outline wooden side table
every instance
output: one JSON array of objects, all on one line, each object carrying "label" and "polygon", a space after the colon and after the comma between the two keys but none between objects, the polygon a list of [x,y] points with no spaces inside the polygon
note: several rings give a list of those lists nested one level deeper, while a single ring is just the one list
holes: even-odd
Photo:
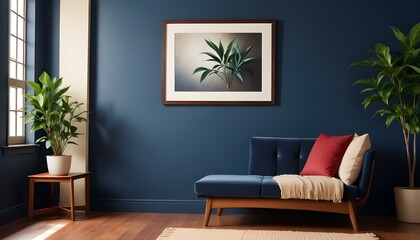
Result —
[{"label": "wooden side table", "polygon": [[[90,210],[90,191],[89,187],[90,185],[89,172],[84,173],[70,173],[66,176],[53,176],[48,173],[44,173],[32,175],[28,175],[29,181],[29,191],[28,212],[28,216],[29,220],[32,220],[34,216],[52,213],[61,212],[70,213],[70,217],[73,222],[75,219],[75,210],[83,210],[88,214]],[[50,207],[36,210],[34,208],[34,184],[39,182],[50,183],[51,192],[50,197]],[[54,205],[54,183],[70,183],[70,207],[63,207]],[[85,178],[85,205],[81,206],[74,206],[74,181],[81,178]]]}]

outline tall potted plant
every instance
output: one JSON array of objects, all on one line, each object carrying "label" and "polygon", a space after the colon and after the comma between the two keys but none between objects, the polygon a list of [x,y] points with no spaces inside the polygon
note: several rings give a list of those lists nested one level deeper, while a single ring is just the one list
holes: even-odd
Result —
[{"label": "tall potted plant", "polygon": [[361,93],[368,94],[362,103],[366,109],[369,105],[381,106],[376,111],[375,115],[379,115],[385,117],[385,123],[388,128],[394,122],[398,123],[401,128],[405,145],[406,157],[406,162],[408,170],[408,188],[395,187],[394,190],[398,219],[405,222],[420,223],[420,188],[415,188],[415,174],[417,158],[417,136],[420,132],[420,33],[420,23],[418,23],[411,28],[410,32],[406,35],[396,27],[391,27],[396,38],[402,47],[401,52],[391,52],[390,47],[381,43],[377,43],[374,50],[375,56],[374,58],[355,62],[351,65],[361,65],[372,67],[377,70],[377,75],[369,78],[356,80],[354,84],[365,86]]},{"label": "tall potted plant", "polygon": [[52,148],[53,156],[47,156],[47,162],[48,170],[51,175],[56,175],[60,176],[69,174],[71,163],[71,155],[62,155],[68,144],[77,144],[70,139],[76,138],[80,135],[74,123],[88,121],[83,115],[87,112],[81,111],[77,112],[82,104],[76,101],[71,101],[71,97],[66,94],[70,87],[61,88],[62,78],[56,79],[51,79],[47,73],[43,72],[39,78],[40,84],[35,82],[27,82],[34,91],[33,94],[26,94],[25,96],[28,100],[28,105],[32,106],[27,113],[25,117],[25,122],[29,122],[33,123],[30,132],[35,132],[43,129],[44,134],[36,140],[37,143],[44,142],[47,149]]}]

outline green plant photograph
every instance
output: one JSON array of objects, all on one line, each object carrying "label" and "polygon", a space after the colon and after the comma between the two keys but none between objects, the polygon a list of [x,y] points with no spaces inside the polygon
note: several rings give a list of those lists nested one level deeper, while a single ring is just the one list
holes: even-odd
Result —
[{"label": "green plant photograph", "polygon": [[175,91],[216,92],[257,92],[262,90],[262,68],[261,64],[262,48],[262,33],[176,33],[175,38]]},{"label": "green plant photograph", "polygon": [[210,68],[204,67],[199,67],[194,70],[193,74],[197,73],[202,72],[200,79],[200,83],[201,82],[213,74],[219,77],[226,85],[226,90],[231,91],[232,82],[236,79],[243,83],[244,81],[243,72],[246,71],[252,76],[252,72],[248,65],[254,61],[256,57],[248,56],[253,46],[248,46],[245,50],[241,50],[238,44],[233,40],[229,43],[227,47],[224,47],[220,40],[218,46],[210,40],[206,39],[205,41],[209,47],[214,51],[212,52],[202,52],[201,54],[207,55],[209,58],[205,60],[207,61],[216,63]]}]

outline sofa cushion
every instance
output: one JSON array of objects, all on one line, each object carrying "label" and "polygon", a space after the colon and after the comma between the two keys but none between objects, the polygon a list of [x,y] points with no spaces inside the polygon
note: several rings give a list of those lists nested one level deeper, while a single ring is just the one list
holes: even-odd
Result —
[{"label": "sofa cushion", "polygon": [[227,197],[250,198],[261,198],[261,188],[263,177],[256,175],[209,175],[202,178],[196,182],[194,187],[196,193],[198,197]]},{"label": "sofa cushion", "polygon": [[358,137],[356,133],[354,137],[349,145],[344,155],[342,160],[338,171],[338,175],[342,181],[346,184],[350,184],[354,183],[359,176],[361,169],[363,161],[364,156],[366,151],[371,148],[371,144],[368,133]]},{"label": "sofa cushion", "polygon": [[281,192],[278,184],[274,179],[273,181],[273,176],[264,176],[262,183],[261,193],[261,197],[264,198],[280,198],[281,196]]},{"label": "sofa cushion", "polygon": [[[264,198],[281,198],[281,191],[278,184],[273,180],[273,176],[264,176],[263,178],[261,192],[261,197]],[[351,185],[345,185],[344,183],[344,192],[343,199],[345,200],[349,200],[358,199],[360,195],[359,194],[359,190],[357,186]]]},{"label": "sofa cushion", "polygon": [[343,156],[348,146],[353,139],[353,135],[339,136],[331,136],[324,134],[320,134],[315,142],[313,147],[309,155],[304,167],[301,172],[301,175],[305,176],[314,175],[319,175],[332,177],[336,175],[338,169],[341,162]]}]

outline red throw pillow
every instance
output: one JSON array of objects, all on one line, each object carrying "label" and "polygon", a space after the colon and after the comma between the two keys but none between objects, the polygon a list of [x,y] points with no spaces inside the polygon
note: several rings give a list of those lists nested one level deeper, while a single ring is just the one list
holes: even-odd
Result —
[{"label": "red throw pillow", "polygon": [[344,154],[348,146],[353,139],[353,135],[337,136],[331,136],[324,134],[320,134],[313,146],[307,160],[305,165],[300,174],[303,176],[306,175],[319,175],[332,177],[335,176],[339,167]]}]

